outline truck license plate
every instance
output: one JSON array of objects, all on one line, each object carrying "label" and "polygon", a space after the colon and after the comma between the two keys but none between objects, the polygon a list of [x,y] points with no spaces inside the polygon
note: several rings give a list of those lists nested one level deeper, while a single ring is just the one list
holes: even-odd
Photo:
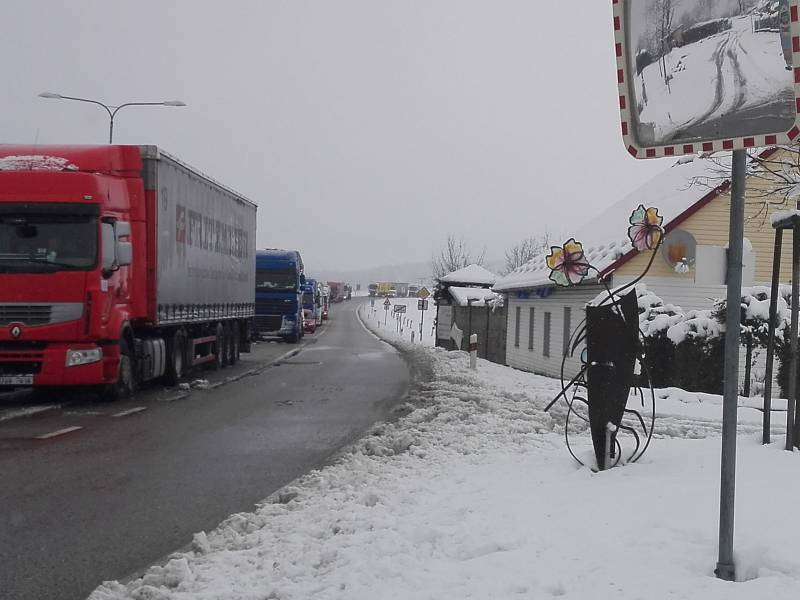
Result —
[{"label": "truck license plate", "polygon": [[8,375],[6,376],[0,376],[0,385],[33,385],[33,375]]}]

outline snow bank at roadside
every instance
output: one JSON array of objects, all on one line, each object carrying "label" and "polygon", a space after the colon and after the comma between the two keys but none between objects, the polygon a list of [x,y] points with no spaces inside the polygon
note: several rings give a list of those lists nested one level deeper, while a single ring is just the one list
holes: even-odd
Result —
[{"label": "snow bank at roadside", "polygon": [[708,600],[795,599],[800,585],[800,561],[793,550],[796,529],[784,526],[800,492],[799,455],[759,445],[753,435],[740,436],[736,541],[740,583],[725,583],[712,577],[716,559],[719,459],[718,420],[705,416],[699,429],[688,416],[670,432],[713,436],[703,439],[664,438],[655,440],[642,462],[598,474],[576,466],[563,447],[560,406],[553,415],[541,410],[559,388],[554,380],[479,361],[478,371],[469,371],[466,353],[427,348],[396,339],[413,360],[429,361],[433,377],[412,396],[398,421],[377,426],[335,464],[309,474],[251,512],[233,515],[212,532],[196,534],[192,551],[174,556],[167,565],[150,569],[143,579],[127,584],[107,583],[92,594],[91,600],[320,599],[379,600],[491,598],[683,598]]}]

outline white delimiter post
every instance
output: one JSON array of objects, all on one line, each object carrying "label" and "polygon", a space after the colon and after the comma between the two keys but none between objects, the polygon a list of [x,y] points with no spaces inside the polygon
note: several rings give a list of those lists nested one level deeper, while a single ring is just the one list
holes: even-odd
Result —
[{"label": "white delimiter post", "polygon": [[471,334],[470,337],[469,349],[470,359],[470,369],[476,370],[477,362],[477,334]]}]

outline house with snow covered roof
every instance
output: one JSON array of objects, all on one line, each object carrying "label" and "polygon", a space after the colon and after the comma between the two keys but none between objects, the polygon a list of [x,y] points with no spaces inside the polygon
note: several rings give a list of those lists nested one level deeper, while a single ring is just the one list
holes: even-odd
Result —
[{"label": "house with snow covered roof", "polygon": [[[437,304],[436,329],[436,345],[450,349],[468,349],[470,333],[478,334],[478,356],[501,364],[505,363],[506,340],[505,342],[506,319],[501,300],[498,294],[489,289],[498,279],[497,275],[476,264],[472,264],[439,278],[435,295]],[[459,345],[451,339],[451,331],[454,324],[463,334]]]},{"label": "house with snow covered roof", "polygon": [[[650,258],[650,252],[640,253],[633,249],[627,234],[630,214],[640,205],[658,208],[666,233],[663,243],[643,283],[666,303],[677,305],[686,310],[711,308],[714,299],[726,297],[725,277],[730,205],[730,181],[723,176],[718,165],[708,159],[683,158],[639,188],[630,193],[574,232],[574,238],[581,243],[591,264],[616,287],[631,281],[643,273]],[[545,252],[495,282],[493,290],[507,295],[507,336],[506,365],[551,376],[559,376],[562,360],[571,332],[582,321],[585,305],[603,291],[594,271],[581,285],[565,288],[556,286],[551,280]],[[774,235],[769,216],[771,212],[790,208],[782,195],[764,196],[769,184],[763,178],[749,178],[747,183],[743,286],[767,283],[771,277]],[[574,375],[580,368],[580,350],[565,363],[565,375]],[[783,251],[782,281],[788,281],[791,271],[791,258]],[[776,150],[767,150],[761,157],[771,156]]]}]

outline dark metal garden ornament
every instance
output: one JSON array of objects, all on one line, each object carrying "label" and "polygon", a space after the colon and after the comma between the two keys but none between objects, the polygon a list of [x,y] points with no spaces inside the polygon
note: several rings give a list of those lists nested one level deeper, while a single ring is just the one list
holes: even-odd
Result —
[{"label": "dark metal garden ornament", "polygon": [[[606,288],[606,296],[586,307],[586,317],[574,330],[566,347],[561,366],[561,391],[544,410],[548,410],[561,399],[566,401],[565,440],[570,454],[582,465],[587,465],[574,453],[571,438],[576,432],[576,419],[590,429],[597,469],[604,470],[622,463],[636,462],[644,454],[651,440],[655,418],[655,396],[647,369],[640,336],[638,303],[635,286],[649,271],[664,236],[662,221],[656,208],[646,208],[642,204],[630,215],[628,236],[634,249],[641,252],[650,251],[651,255],[644,272],[632,281],[614,290],[609,287],[607,278],[586,257],[581,243],[572,238],[561,247],[552,247],[546,263],[551,270],[550,279],[560,286],[579,285],[593,270],[597,275],[597,281]],[[581,354],[581,370],[565,384],[564,369],[566,361],[583,343],[586,347]],[[627,408],[632,388],[642,410]],[[635,373],[637,361],[642,370],[638,383]],[[648,423],[641,414],[649,408]],[[649,407],[644,389],[649,389]]]}]

